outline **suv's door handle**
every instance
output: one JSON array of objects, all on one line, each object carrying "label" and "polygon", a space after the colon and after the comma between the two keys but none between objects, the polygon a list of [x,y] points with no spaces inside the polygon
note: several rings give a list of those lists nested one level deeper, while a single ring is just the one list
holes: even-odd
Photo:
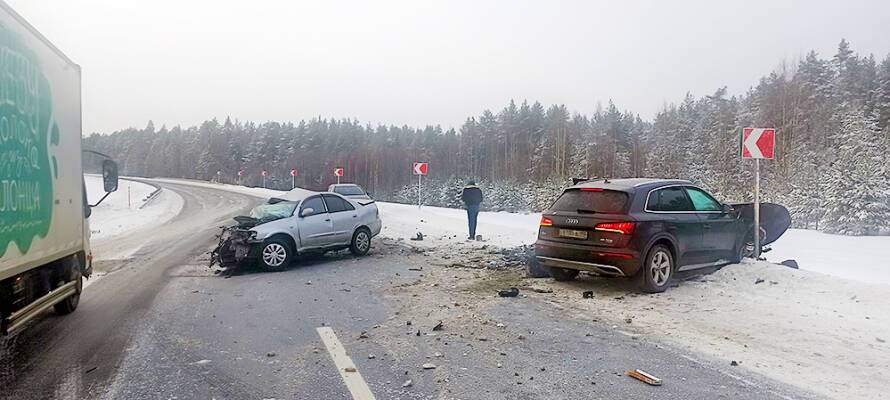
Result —
[{"label": "suv's door handle", "polygon": [[356,218],[357,218],[357,215],[354,215],[351,217]]},{"label": "suv's door handle", "polygon": [[706,229],[710,229],[711,227],[711,225],[709,224],[703,224],[703,228]]},{"label": "suv's door handle", "polygon": [[325,222],[329,222],[332,220],[329,218],[324,220]]}]

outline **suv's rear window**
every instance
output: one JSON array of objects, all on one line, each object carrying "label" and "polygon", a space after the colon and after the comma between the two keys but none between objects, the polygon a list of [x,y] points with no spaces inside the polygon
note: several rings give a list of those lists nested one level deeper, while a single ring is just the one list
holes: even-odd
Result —
[{"label": "suv's rear window", "polygon": [[618,214],[623,212],[628,198],[627,194],[623,192],[610,190],[600,190],[594,191],[590,190],[570,189],[562,194],[550,208],[554,211],[563,211],[583,213],[595,213]]}]

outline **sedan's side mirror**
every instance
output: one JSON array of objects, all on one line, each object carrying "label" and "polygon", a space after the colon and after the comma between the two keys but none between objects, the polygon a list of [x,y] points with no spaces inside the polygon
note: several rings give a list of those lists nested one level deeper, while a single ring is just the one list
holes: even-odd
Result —
[{"label": "sedan's side mirror", "polygon": [[727,204],[723,204],[722,207],[722,213],[724,214],[728,214],[734,211],[734,209],[731,205]]},{"label": "sedan's side mirror", "polygon": [[300,211],[300,217],[305,217],[313,214],[315,210],[313,208],[309,207],[305,208]]},{"label": "sedan's side mirror", "polygon": [[102,171],[104,190],[107,193],[115,192],[118,188],[118,167],[116,163],[111,160],[107,159],[102,162]]}]

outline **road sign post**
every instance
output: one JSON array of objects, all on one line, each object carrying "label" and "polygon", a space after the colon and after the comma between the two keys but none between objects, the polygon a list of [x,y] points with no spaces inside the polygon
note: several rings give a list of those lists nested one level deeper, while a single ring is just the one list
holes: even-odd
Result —
[{"label": "road sign post", "polygon": [[334,174],[337,178],[337,184],[340,184],[341,180],[340,182],[341,177],[344,175],[344,168],[340,167],[336,167],[334,170]]},{"label": "road sign post", "polygon": [[754,159],[754,173],[755,177],[754,188],[754,259],[758,258],[761,253],[760,204],[760,159],[773,159],[774,155],[776,130],[773,128],[744,128],[742,134],[741,158],[746,159]]},{"label": "road sign post", "polygon": [[265,188],[266,188],[266,180],[267,172],[266,170],[262,170],[261,172],[262,178],[262,187]]},{"label": "road sign post", "polygon": [[754,159],[755,163],[755,182],[754,205],[754,257],[755,259],[759,257],[761,248],[760,241],[761,241],[760,234],[760,159]]},{"label": "road sign post", "polygon": [[420,208],[422,205],[422,177],[427,174],[428,170],[428,162],[413,162],[412,173],[418,176],[418,207]]},{"label": "road sign post", "polygon": [[297,174],[297,170],[295,169],[291,169],[290,173],[292,177],[292,189],[296,188],[295,187],[295,178]]}]

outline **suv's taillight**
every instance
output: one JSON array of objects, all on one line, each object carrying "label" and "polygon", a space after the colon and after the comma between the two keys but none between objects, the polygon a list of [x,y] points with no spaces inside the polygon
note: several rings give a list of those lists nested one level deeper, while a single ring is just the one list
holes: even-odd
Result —
[{"label": "suv's taillight", "polygon": [[540,223],[540,226],[552,226],[553,224],[552,220],[550,218],[542,216]]},{"label": "suv's taillight", "polygon": [[618,233],[628,235],[632,234],[634,228],[635,222],[614,222],[612,223],[601,223],[596,225],[594,229],[598,231],[602,231]]}]

